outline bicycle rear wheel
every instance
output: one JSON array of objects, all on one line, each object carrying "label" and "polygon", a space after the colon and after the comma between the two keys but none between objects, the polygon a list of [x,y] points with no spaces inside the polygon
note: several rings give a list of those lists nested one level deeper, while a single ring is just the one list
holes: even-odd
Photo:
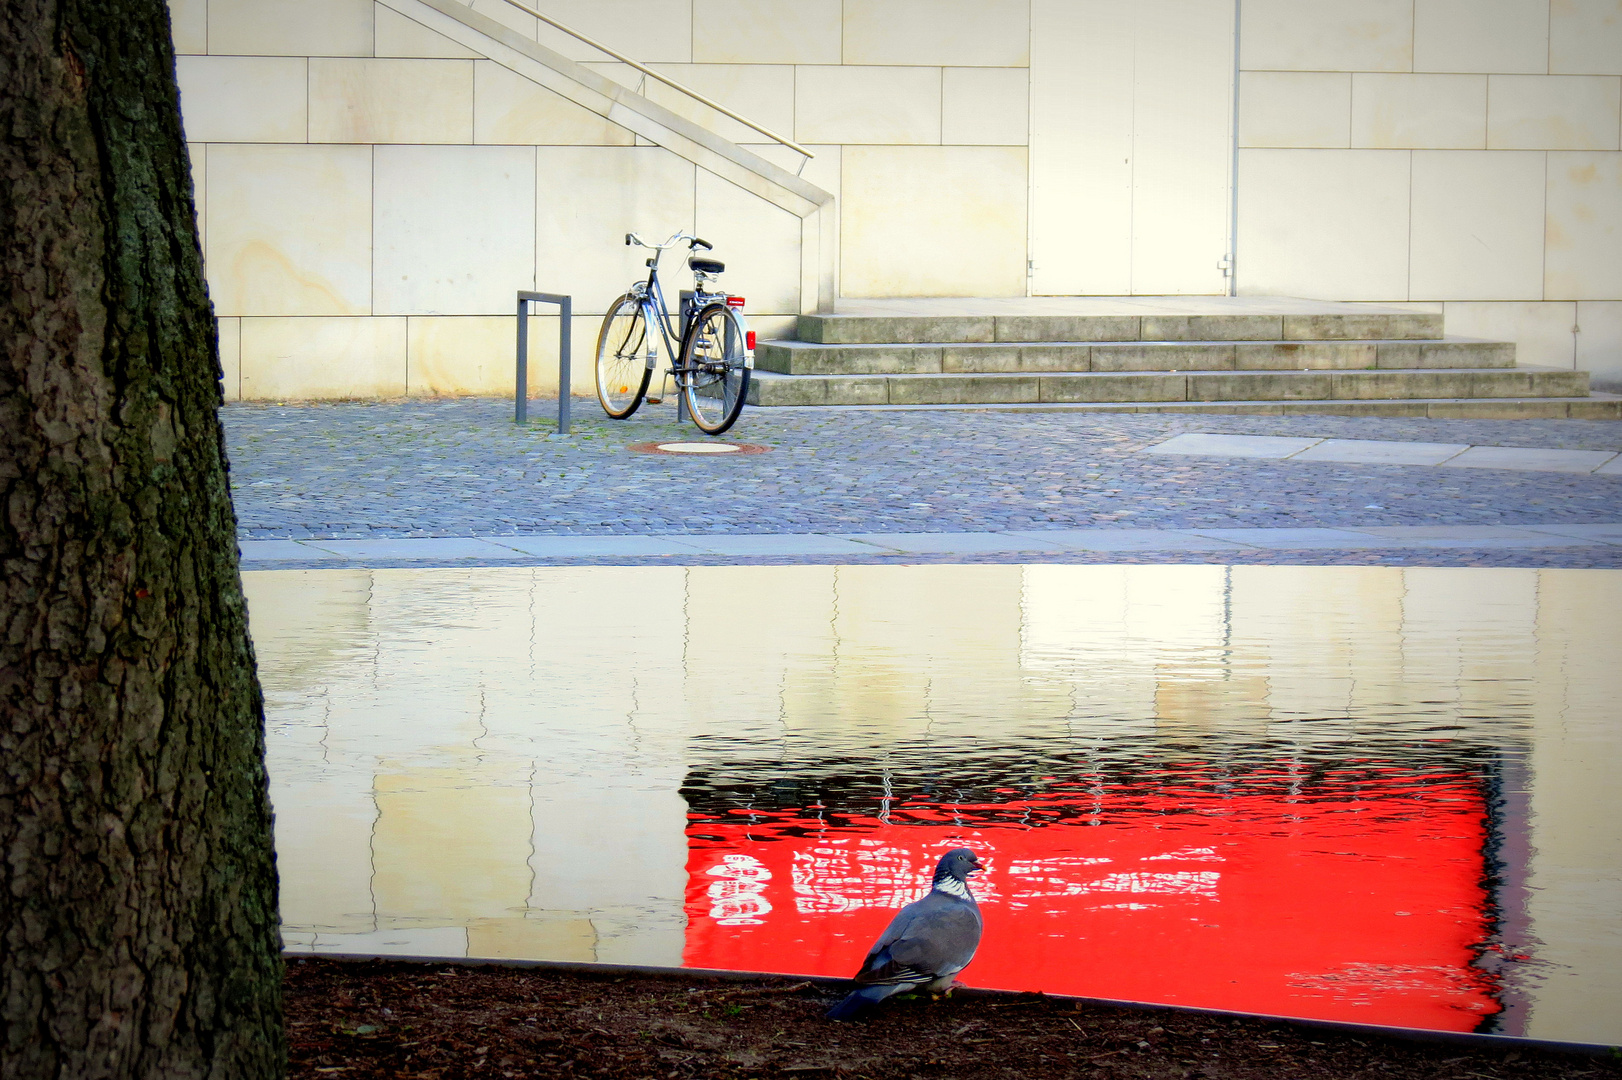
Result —
[{"label": "bicycle rear wheel", "polygon": [[595,382],[598,399],[609,418],[622,419],[633,414],[642,403],[651,378],[651,369],[647,366],[648,330],[641,300],[626,294],[616,300],[605,316],[598,339],[595,369]]},{"label": "bicycle rear wheel", "polygon": [[680,361],[683,372],[682,394],[695,424],[707,434],[718,435],[729,429],[737,419],[747,395],[750,375],[746,362],[744,334],[726,304],[716,303],[704,307],[693,320],[683,343]]}]

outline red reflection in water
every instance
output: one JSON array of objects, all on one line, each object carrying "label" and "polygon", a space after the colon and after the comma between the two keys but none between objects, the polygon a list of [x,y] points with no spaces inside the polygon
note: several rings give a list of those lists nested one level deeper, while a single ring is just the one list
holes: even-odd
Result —
[{"label": "red reflection in water", "polygon": [[1356,783],[1323,783],[1292,791],[1273,770],[1201,784],[1188,769],[1152,784],[1053,784],[1040,797],[969,806],[908,802],[889,817],[844,816],[831,828],[810,808],[695,816],[689,828],[687,966],[849,976],[896,908],[922,894],[939,853],[965,842],[991,864],[973,882],[987,925],[982,948],[962,980],[975,985],[1468,1032],[1498,1010],[1494,981],[1471,964],[1490,932],[1483,878],[1486,809],[1477,777],[1392,768],[1358,772]]}]

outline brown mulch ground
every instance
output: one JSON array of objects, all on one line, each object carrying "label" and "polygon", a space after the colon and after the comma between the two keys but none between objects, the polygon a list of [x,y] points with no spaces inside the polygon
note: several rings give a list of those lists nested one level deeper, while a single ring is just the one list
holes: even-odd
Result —
[{"label": "brown mulch ground", "polygon": [[787,979],[742,982],[377,961],[288,960],[286,985],[291,1077],[297,1080],[457,1080],[461,1078],[771,1078],[902,1080],[1079,1077],[1209,1080],[1375,1080],[1562,1080],[1566,1078],[1622,1078],[1622,1059],[1402,1041],[1255,1020],[1094,1006],[1035,996],[956,995],[939,1001],[921,998],[889,1002],[867,1022],[836,1024],[821,1018],[840,989]]}]

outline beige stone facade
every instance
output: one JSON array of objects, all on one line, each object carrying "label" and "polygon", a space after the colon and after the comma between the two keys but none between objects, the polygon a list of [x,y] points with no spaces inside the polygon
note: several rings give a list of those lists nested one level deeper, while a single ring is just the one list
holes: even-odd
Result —
[{"label": "beige stone facade", "polygon": [[[763,338],[788,334],[798,313],[847,297],[1221,292],[1231,255],[1239,293],[1423,304],[1445,311],[1449,333],[1513,339],[1524,362],[1594,371],[1596,386],[1622,384],[1622,2],[1610,0],[1255,0],[1235,4],[1204,0],[528,0],[541,10],[815,152],[801,172],[799,154],[495,0],[171,0],[183,112],[191,144],[210,283],[221,324],[229,398],[271,399],[511,392],[513,292],[534,287],[576,297],[576,392],[586,390],[597,316],[642,269],[620,237],[690,229],[714,241]],[[501,38],[506,33],[579,64],[574,79]],[[540,317],[535,336],[544,391],[556,318]]]},{"label": "beige stone facade", "polygon": [[1449,333],[1515,340],[1522,362],[1590,370],[1600,388],[1622,384],[1622,4],[1605,0],[1244,0],[1241,41],[1238,257],[1241,290],[1333,298],[1424,302],[1445,312]]}]

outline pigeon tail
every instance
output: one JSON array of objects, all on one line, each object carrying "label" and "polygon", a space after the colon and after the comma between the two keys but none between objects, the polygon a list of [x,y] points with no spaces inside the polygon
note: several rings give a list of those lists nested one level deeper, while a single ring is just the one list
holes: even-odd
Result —
[{"label": "pigeon tail", "polygon": [[860,988],[852,992],[831,1008],[825,1015],[827,1019],[840,1021],[856,1019],[901,988],[896,986],[874,985]]}]

